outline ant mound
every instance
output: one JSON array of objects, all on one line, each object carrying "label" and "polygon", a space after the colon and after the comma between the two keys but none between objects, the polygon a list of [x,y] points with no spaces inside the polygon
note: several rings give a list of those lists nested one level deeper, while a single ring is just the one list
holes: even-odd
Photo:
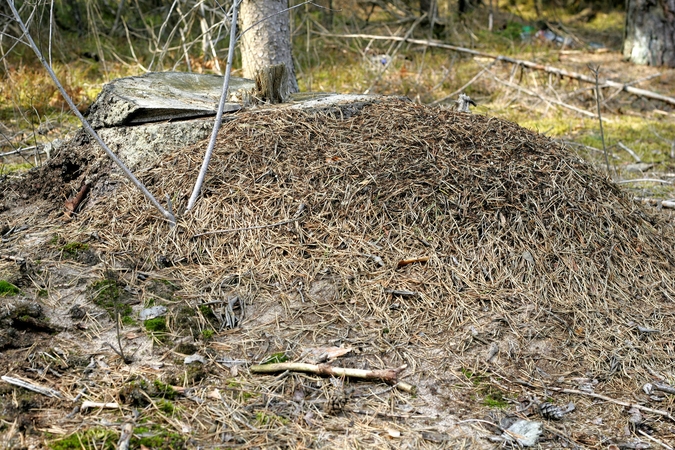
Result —
[{"label": "ant mound", "polygon": [[[255,359],[280,350],[295,358],[308,346],[335,345],[357,348],[362,352],[334,364],[385,368],[408,364],[407,379],[421,388],[433,382],[440,397],[463,374],[498,373],[502,386],[518,380],[537,386],[580,387],[580,379],[626,386],[635,393],[655,372],[672,378],[675,287],[672,225],[646,211],[597,170],[554,141],[501,119],[421,106],[399,100],[383,100],[341,117],[340,113],[285,110],[244,112],[222,128],[200,198],[192,211],[184,212],[203,157],[204,144],[171,153],[138,175],[158,199],[169,198],[180,219],[172,228],[131,185],[90,203],[80,215],[76,226],[97,231],[111,265],[127,265],[144,272],[164,271],[180,282],[180,295],[218,331],[235,324],[235,329],[216,338],[227,344],[231,358]],[[226,324],[204,311],[237,296],[247,314]]]}]

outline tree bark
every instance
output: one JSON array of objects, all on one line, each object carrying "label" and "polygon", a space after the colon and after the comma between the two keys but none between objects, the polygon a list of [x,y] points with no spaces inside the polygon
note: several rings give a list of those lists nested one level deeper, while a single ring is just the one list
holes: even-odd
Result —
[{"label": "tree bark", "polygon": [[240,7],[241,31],[247,30],[241,38],[241,48],[244,77],[254,79],[257,72],[266,67],[279,64],[287,65],[287,79],[285,83],[286,93],[298,92],[298,87],[291,52],[290,17],[288,11],[281,12],[288,8],[288,0],[243,0]]},{"label": "tree bark", "polygon": [[627,0],[626,22],[623,51],[624,57],[637,64],[647,64],[655,66],[662,66],[675,67],[675,0]]}]

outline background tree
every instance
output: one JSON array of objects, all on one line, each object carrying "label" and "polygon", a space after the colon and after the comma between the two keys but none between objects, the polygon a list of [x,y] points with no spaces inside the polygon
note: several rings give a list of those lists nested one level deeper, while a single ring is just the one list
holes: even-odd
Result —
[{"label": "background tree", "polygon": [[253,79],[258,71],[266,67],[279,64],[286,64],[288,79],[287,77],[285,91],[289,93],[298,92],[298,88],[291,51],[291,43],[290,20],[289,12],[285,11],[288,7],[288,0],[242,0],[240,7],[240,17],[241,31],[245,32],[241,39],[242,66],[244,77]]},{"label": "background tree", "polygon": [[675,0],[627,0],[625,35],[623,49],[623,55],[635,64],[647,64],[657,66],[663,65],[675,68]]}]

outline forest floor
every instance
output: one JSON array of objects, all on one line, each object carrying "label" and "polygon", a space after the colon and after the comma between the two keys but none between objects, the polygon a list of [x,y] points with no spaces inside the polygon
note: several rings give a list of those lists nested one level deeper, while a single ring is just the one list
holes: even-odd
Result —
[{"label": "forest floor", "polygon": [[[49,159],[5,159],[0,221],[3,242],[0,254],[0,375],[11,377],[0,384],[0,431],[5,448],[116,448],[125,427],[131,428],[131,448],[495,448],[518,439],[528,430],[511,428],[518,420],[535,430],[539,448],[672,448],[675,444],[674,300],[673,215],[669,208],[675,177],[675,109],[669,104],[604,87],[603,120],[610,170],[606,169],[592,85],[480,57],[469,58],[421,46],[379,47],[337,37],[315,36],[311,45],[331,58],[298,71],[311,90],[366,91],[409,96],[413,101],[379,100],[349,115],[277,111],[266,114],[243,112],[223,129],[202,199],[171,228],[80,133]],[[601,77],[674,96],[675,72],[623,62],[611,39],[608,50],[566,49],[535,40],[511,55],[588,75],[588,64],[599,65]],[[198,145],[147,163],[138,175],[158,198],[170,197],[177,211],[184,207],[204,148]],[[395,369],[399,384],[282,370],[272,375],[254,373],[253,367],[285,362],[322,364],[368,371]],[[479,103],[470,116],[450,110],[454,97],[433,106],[419,105],[442,99],[472,80],[465,90]],[[52,138],[64,129],[42,120],[44,134],[22,131],[18,121],[4,124],[18,146],[30,135]],[[92,187],[78,214],[65,214],[65,205],[85,182]],[[370,56],[383,53],[394,61],[384,73],[370,67]],[[352,64],[339,73],[332,70],[348,52]],[[16,385],[15,378],[44,389],[40,394]],[[23,174],[19,168],[39,162],[40,167]]]}]

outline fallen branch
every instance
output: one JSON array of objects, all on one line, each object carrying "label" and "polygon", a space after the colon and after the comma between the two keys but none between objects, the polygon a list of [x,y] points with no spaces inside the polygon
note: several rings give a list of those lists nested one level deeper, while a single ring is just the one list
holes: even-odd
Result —
[{"label": "fallen branch", "polygon": [[36,392],[49,397],[56,398],[60,398],[62,397],[61,393],[53,389],[44,387],[16,378],[8,376],[2,376],[1,379],[6,382],[13,385]]},{"label": "fallen branch", "polygon": [[549,387],[545,388],[552,391],[568,394],[587,396],[605,401],[629,408],[635,408],[648,413],[659,415],[675,422],[675,418],[666,411],[654,409],[637,404],[615,399],[601,394],[572,389]]},{"label": "fallen branch", "polygon": [[275,363],[263,365],[254,365],[250,367],[251,373],[266,374],[288,371],[297,372],[310,373],[323,376],[340,377],[346,377],[370,380],[380,380],[392,385],[401,390],[410,393],[415,393],[415,387],[407,383],[398,381],[398,376],[408,365],[404,365],[396,369],[372,370],[333,367],[327,364],[287,363]]},{"label": "fallen branch", "polygon": [[[481,57],[494,59],[553,74],[568,78],[574,79],[589,83],[595,84],[596,80],[592,77],[558,68],[529,61],[509,57],[502,55],[496,55],[462,47],[437,42],[429,40],[411,39],[398,36],[384,36],[361,34],[343,34],[343,35],[324,33],[316,33],[327,37],[346,38],[401,41],[413,44],[423,45],[431,47],[441,48]],[[633,87],[630,83],[622,83],[610,80],[599,79],[597,83],[601,86],[615,87],[635,95],[658,100],[675,105],[675,98],[659,94],[655,92],[643,89]]]},{"label": "fallen branch", "polygon": [[36,151],[40,152],[44,152],[46,153],[44,149],[44,146],[29,146],[31,147],[26,147],[3,153],[0,153],[0,158],[1,158],[30,151],[34,152]]}]

